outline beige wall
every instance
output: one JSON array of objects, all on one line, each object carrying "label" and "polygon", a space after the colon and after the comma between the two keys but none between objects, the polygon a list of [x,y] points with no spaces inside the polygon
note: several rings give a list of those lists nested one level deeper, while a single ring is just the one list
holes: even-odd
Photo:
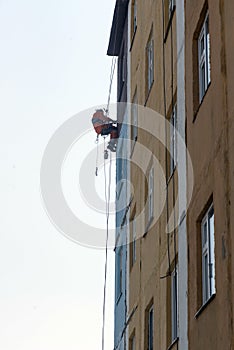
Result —
[{"label": "beige wall", "polygon": [[[233,63],[234,51],[231,39],[231,31],[233,34],[233,18],[234,4],[231,0],[223,1],[213,0],[208,2],[210,30],[211,60],[211,83],[201,104],[197,106],[195,93],[197,77],[194,61],[196,58],[193,48],[196,44],[194,36],[203,18],[203,11],[205,4],[203,0],[194,2],[186,1],[186,69],[185,73],[186,79],[187,144],[192,159],[195,179],[193,197],[188,213],[188,271],[189,279],[188,283],[189,317],[189,349],[234,349],[233,334],[233,290],[232,285],[234,268],[232,255],[233,249],[233,175],[233,138],[234,134],[233,125],[233,106],[234,100],[233,71]],[[201,306],[200,296],[201,292],[201,268],[199,267],[200,251],[199,239],[200,235],[200,220],[212,195],[215,215],[215,252],[216,274],[216,296],[196,318],[195,315]]]},{"label": "beige wall", "polygon": [[[165,231],[166,225],[166,211],[164,207],[163,212],[159,219],[153,227],[151,227],[145,236],[137,240],[137,258],[135,263],[129,273],[129,307],[130,313],[135,310],[129,322],[129,336],[135,330],[137,349],[141,350],[145,349],[145,311],[152,300],[154,304],[154,342],[155,349],[166,349],[170,344],[170,308],[169,304],[170,298],[168,285],[171,278],[159,278],[165,276],[168,272],[167,239],[167,235]],[[163,50],[162,6],[161,1],[149,0],[138,0],[138,27],[132,44],[131,53],[131,92],[132,100],[137,87],[138,101],[139,104],[153,109],[164,116],[163,79]],[[131,210],[136,207],[136,215],[139,215],[144,206],[145,194],[145,178],[143,173],[134,165],[135,159],[142,156],[135,147],[132,157],[133,164],[131,166],[131,181],[135,190]],[[145,50],[151,30],[153,27],[154,51],[154,82],[148,97],[145,90],[146,82],[145,80],[146,76],[146,55]],[[144,145],[156,156],[165,172],[165,148],[156,140],[149,137],[146,132],[138,130],[138,142]],[[166,83],[167,107],[166,105],[167,114],[169,114],[171,107],[171,36],[170,32],[165,44]],[[176,96],[176,17],[174,12],[172,27],[173,49],[174,59],[173,66],[174,70],[173,91],[173,96]],[[142,237],[145,227],[144,220],[140,220],[137,224],[137,234]],[[171,211],[173,206],[172,199],[172,178],[169,184],[169,207]],[[170,234],[170,244],[171,262],[173,262],[174,254],[174,249],[173,236]],[[139,124],[144,125],[146,116],[140,115]],[[147,160],[145,167],[146,174],[149,167],[150,160]],[[155,183],[157,180],[157,172],[155,169]],[[155,194],[155,204],[158,199],[157,194]],[[153,131],[154,125],[151,126]]]},{"label": "beige wall", "polygon": [[[234,249],[234,80],[234,47],[233,43],[234,27],[234,2],[230,0],[208,0],[210,25],[211,59],[211,83],[200,106],[195,92],[198,86],[196,51],[196,38],[206,11],[205,0],[185,1],[185,64],[186,106],[186,130],[187,146],[192,160],[194,173],[194,191],[187,215],[188,249],[188,295],[189,349],[195,350],[212,349],[234,349],[233,311],[234,289],[233,281],[234,261],[232,253]],[[145,311],[153,299],[154,306],[154,331],[155,349],[163,350],[168,348],[171,339],[170,310],[170,277],[164,278],[168,271],[168,243],[165,229],[167,218],[165,206],[160,218],[144,237],[145,223],[142,219],[137,222],[137,233],[140,237],[137,241],[137,259],[129,273],[129,336],[135,331],[137,350],[145,350]],[[138,0],[138,25],[131,48],[131,100],[137,88],[138,104],[151,108],[164,116],[163,79],[163,49],[162,6],[161,1],[149,0]],[[213,200],[215,216],[216,295],[210,303],[197,315],[201,305],[201,280],[200,221],[211,200]],[[171,30],[165,43],[166,116],[170,116],[172,95],[175,101],[177,92],[176,81],[176,17],[174,13],[172,24],[173,56],[171,50]],[[142,155],[136,146],[132,154],[131,179],[134,189],[131,214],[135,207],[137,217],[144,207],[146,194],[145,179],[150,163],[150,158],[143,161],[145,167],[143,172],[133,164]],[[152,27],[154,42],[154,82],[149,95],[146,94],[146,46]],[[145,131],[138,130],[138,142],[144,145],[156,156],[165,172],[165,149],[158,141],[149,137]],[[168,184],[168,207],[170,213],[173,207],[173,180],[176,192],[178,179],[176,171]],[[172,233],[169,238],[170,256],[172,269],[175,252]],[[171,67],[172,55],[174,72],[173,87],[172,92]],[[146,116],[142,115],[139,122],[144,126]],[[158,175],[155,171],[155,182]],[[159,199],[156,193],[155,202]]]}]

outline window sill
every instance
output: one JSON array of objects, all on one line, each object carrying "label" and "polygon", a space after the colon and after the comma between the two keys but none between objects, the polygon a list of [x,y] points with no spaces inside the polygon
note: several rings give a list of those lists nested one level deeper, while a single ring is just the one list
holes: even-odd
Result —
[{"label": "window sill", "polygon": [[195,315],[196,320],[199,316],[200,316],[204,309],[206,309],[209,304],[213,301],[216,295],[217,294],[213,294],[200,308]]},{"label": "window sill", "polygon": [[137,26],[134,31],[131,39],[130,50],[129,51],[131,52],[133,46],[133,42],[134,43],[137,30]]},{"label": "window sill", "polygon": [[206,90],[201,100],[197,109],[194,114],[193,119],[193,123],[194,123],[196,119],[199,112],[201,106],[203,102],[203,100],[204,100],[207,93],[211,84],[211,81],[208,85]]},{"label": "window sill", "polygon": [[174,14],[175,10],[175,5],[168,21],[168,24],[167,25],[165,34],[164,39],[164,44],[166,43],[168,36],[170,28],[171,27]]},{"label": "window sill", "polygon": [[171,350],[174,346],[176,344],[179,342],[179,337],[177,337],[177,338],[173,340],[171,344],[167,349],[167,350]]}]

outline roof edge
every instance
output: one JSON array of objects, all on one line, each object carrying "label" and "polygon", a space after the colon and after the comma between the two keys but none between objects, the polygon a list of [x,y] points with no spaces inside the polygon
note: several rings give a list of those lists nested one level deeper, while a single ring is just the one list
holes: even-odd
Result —
[{"label": "roof edge", "polygon": [[107,53],[108,56],[119,56],[122,39],[123,36],[124,26],[127,15],[128,6],[129,0],[116,0],[112,24],[110,35],[109,43]]}]

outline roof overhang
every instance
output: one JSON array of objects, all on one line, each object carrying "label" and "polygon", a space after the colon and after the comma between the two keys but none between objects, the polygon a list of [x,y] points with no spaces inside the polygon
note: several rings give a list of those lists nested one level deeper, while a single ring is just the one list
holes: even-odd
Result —
[{"label": "roof overhang", "polygon": [[115,8],[114,13],[111,30],[108,49],[107,51],[107,55],[112,56],[118,56],[120,52],[120,49],[123,35],[124,27],[125,22],[128,10],[128,6],[129,0],[116,0]]}]

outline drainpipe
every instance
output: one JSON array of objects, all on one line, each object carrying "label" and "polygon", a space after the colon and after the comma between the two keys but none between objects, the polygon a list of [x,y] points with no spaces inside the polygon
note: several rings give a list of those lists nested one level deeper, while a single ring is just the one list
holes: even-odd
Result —
[{"label": "drainpipe", "polygon": [[[186,158],[186,152],[182,149],[178,149],[177,153],[178,157],[178,165],[180,168],[180,172],[183,176],[179,176],[179,190],[182,191],[182,196],[180,196],[179,209],[179,221],[180,219],[178,230],[178,311],[179,333],[179,349],[184,350],[188,350],[188,267],[187,244],[186,208],[187,201],[186,200],[187,187]],[[186,129],[185,128],[186,123],[185,108],[185,0],[177,0],[176,5],[177,40],[177,99],[178,121],[178,130],[185,142]]]}]

